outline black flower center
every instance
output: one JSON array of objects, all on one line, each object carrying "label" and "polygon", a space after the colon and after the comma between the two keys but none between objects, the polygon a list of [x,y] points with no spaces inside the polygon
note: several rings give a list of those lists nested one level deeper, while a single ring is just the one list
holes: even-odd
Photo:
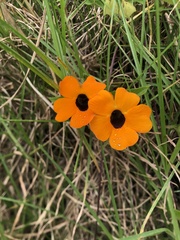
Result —
[{"label": "black flower center", "polygon": [[120,110],[114,110],[111,114],[110,121],[114,128],[121,128],[123,125],[125,121],[125,117],[124,116]]},{"label": "black flower center", "polygon": [[87,96],[84,94],[79,94],[76,100],[76,106],[78,107],[80,111],[86,111],[88,108],[88,100],[89,100]]}]

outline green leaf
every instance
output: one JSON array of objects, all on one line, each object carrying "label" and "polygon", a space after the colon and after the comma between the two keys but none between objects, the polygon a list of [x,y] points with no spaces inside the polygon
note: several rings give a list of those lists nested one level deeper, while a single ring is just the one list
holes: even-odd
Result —
[{"label": "green leaf", "polygon": [[95,2],[92,0],[88,0],[84,3],[87,5],[91,5]]},{"label": "green leaf", "polygon": [[[121,18],[120,8],[117,2],[115,1],[117,0],[106,0],[104,6],[104,15],[109,15],[111,16],[112,14],[115,15],[115,19],[117,18]],[[133,6],[134,5],[126,1],[122,1],[122,6],[125,18],[130,18],[132,14],[136,11],[136,8]]]},{"label": "green leaf", "polygon": [[148,89],[149,89],[150,85],[148,85],[134,89],[131,90],[131,92],[135,93],[140,96],[144,95],[144,93],[145,95]]},{"label": "green leaf", "polygon": [[145,3],[144,2],[144,0],[135,0],[132,2],[137,2],[141,4]]},{"label": "green leaf", "polygon": [[84,3],[87,5],[95,5],[99,7],[103,8],[104,4],[103,5],[103,1],[99,0],[88,0]]},{"label": "green leaf", "polygon": [[174,235],[173,234],[169,229],[165,228],[160,228],[158,229],[152,230],[145,232],[144,232],[140,234],[134,235],[126,237],[120,238],[120,240],[139,240],[141,237],[141,239],[144,238],[142,239],[149,237],[153,237],[160,234],[165,233],[166,233],[173,238],[174,238]]},{"label": "green leaf", "polygon": [[53,104],[58,98],[59,100],[60,96],[55,96],[57,97],[48,97],[48,98]]},{"label": "green leaf", "polygon": [[112,1],[110,0],[106,0],[105,4],[104,5],[104,15],[110,15],[110,17],[113,11],[113,14],[117,15],[119,14],[119,10],[117,2],[113,0]]},{"label": "green leaf", "polygon": [[126,18],[130,18],[130,17],[136,10],[137,9],[133,6],[134,5],[128,2],[124,1],[123,7],[124,11],[124,14]]},{"label": "green leaf", "polygon": [[176,216],[177,220],[180,221],[180,210],[175,209],[174,211]]}]

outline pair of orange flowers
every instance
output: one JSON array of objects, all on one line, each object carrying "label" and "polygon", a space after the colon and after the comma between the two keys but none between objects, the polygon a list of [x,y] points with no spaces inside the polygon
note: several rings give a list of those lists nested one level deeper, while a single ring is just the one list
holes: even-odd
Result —
[{"label": "pair of orange flowers", "polygon": [[91,76],[88,77],[82,85],[74,76],[67,76],[59,83],[59,91],[63,98],[57,99],[54,103],[54,110],[57,114],[55,119],[60,122],[67,121],[70,117],[70,126],[74,128],[80,128],[88,124],[89,124],[90,128],[97,138],[102,141],[105,141],[109,139],[110,146],[117,150],[123,150],[128,147],[134,145],[138,140],[138,133],[147,133],[152,127],[152,123],[150,119],[151,111],[150,107],[144,104],[138,105],[140,98],[137,94],[129,92],[123,88],[117,88],[114,96],[109,92],[105,90],[106,84],[98,82]]}]

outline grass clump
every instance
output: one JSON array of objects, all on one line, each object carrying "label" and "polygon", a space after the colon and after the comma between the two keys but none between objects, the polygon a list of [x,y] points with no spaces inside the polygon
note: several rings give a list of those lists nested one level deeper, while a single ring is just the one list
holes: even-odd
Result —
[{"label": "grass clump", "polygon": [[[180,72],[179,64],[180,54],[179,50],[180,42],[179,11],[176,5],[171,5],[158,1],[133,1],[137,11],[128,20],[123,16],[116,22],[112,16],[103,16],[102,1],[46,1],[1,1],[0,30],[0,170],[0,233],[1,239],[113,239],[136,240],[143,239],[180,239],[179,218],[180,213],[179,176],[179,152],[180,148],[179,111],[180,100],[179,87]],[[150,133],[141,136],[137,144],[123,151],[115,151],[107,144],[97,140],[87,127],[79,130],[71,128],[68,123],[56,123],[52,103],[58,96],[58,82],[68,75],[73,75],[82,81],[90,74],[106,84],[109,91],[114,92],[117,87],[125,87],[141,96],[141,102],[150,106],[153,111],[152,117],[153,127]],[[94,163],[95,159],[98,164],[100,173]]]}]

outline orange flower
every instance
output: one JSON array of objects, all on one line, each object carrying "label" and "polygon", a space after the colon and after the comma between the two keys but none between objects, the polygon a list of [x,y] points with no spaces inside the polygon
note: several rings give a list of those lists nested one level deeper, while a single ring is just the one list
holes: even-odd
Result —
[{"label": "orange flower", "polygon": [[114,98],[112,94],[105,90],[100,91],[94,98],[89,101],[89,107],[96,115],[90,123],[90,128],[97,138],[102,141],[106,141],[109,137],[109,142],[111,147],[117,150],[123,150],[128,147],[134,145],[138,140],[138,133],[145,133],[149,131],[152,127],[152,123],[150,119],[151,111],[150,107],[144,104],[137,105],[140,100],[139,96],[134,93],[129,93],[126,89],[122,88],[117,88]]},{"label": "orange flower", "polygon": [[76,78],[72,76],[67,76],[60,82],[59,86],[59,90],[60,94],[65,98],[60,98],[55,101],[54,104],[54,110],[57,114],[55,120],[61,122],[68,120],[71,116],[70,125],[71,127],[78,128],[82,127],[86,125],[93,119],[94,115],[93,111],[91,109],[90,110],[88,105],[89,99],[93,98],[99,91],[104,89],[106,86],[105,84],[97,82],[92,76],[89,76],[83,84],[80,84]]}]

